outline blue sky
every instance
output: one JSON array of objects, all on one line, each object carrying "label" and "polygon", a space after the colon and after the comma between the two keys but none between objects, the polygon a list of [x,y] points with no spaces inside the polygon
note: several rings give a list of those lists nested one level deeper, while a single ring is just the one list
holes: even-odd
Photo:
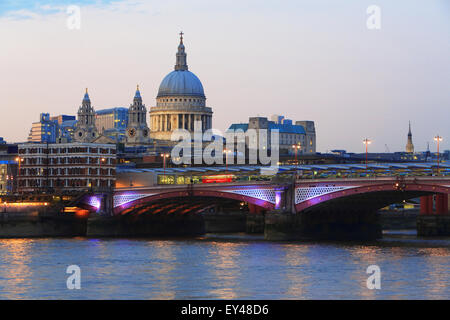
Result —
[{"label": "blue sky", "polygon": [[[450,1],[446,0],[239,0],[201,0],[41,1],[20,1],[2,0],[0,4],[0,38],[3,42],[0,55],[0,111],[8,110],[8,117],[0,117],[0,135],[8,141],[24,141],[33,121],[38,121],[41,111],[53,114],[75,114],[83,96],[84,88],[88,87],[94,107],[98,109],[130,105],[137,83],[148,109],[153,106],[160,82],[173,68],[180,29],[184,31],[189,68],[202,80],[208,104],[214,111],[213,126],[224,131],[231,123],[246,122],[250,116],[281,114],[292,120],[312,120],[316,121],[318,150],[345,149],[355,152],[364,152],[363,137],[372,139],[371,151],[400,151],[405,149],[409,119],[412,123],[413,141],[417,150],[425,150],[428,142],[434,147],[433,136],[440,133],[444,138],[442,149],[450,149],[450,88]],[[65,6],[75,4],[81,6],[81,30],[67,30]],[[381,29],[373,32],[366,27],[367,7],[375,3],[381,7]],[[46,4],[53,8],[61,6],[61,10],[47,10]]]},{"label": "blue sky", "polygon": [[46,0],[32,0],[34,1],[26,0],[2,0],[0,3],[0,15],[8,13],[12,11],[23,10],[29,10],[35,12],[39,12],[44,13],[50,11],[42,8],[43,7],[48,6],[57,7],[55,6],[82,5],[93,5],[91,4],[104,5],[118,0],[54,0],[50,1]]}]

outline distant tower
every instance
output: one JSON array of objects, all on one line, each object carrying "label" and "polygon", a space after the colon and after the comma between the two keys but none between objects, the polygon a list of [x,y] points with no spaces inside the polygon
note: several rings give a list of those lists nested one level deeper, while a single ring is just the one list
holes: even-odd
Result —
[{"label": "distant tower", "polygon": [[145,106],[142,102],[142,100],[139,89],[138,85],[133,101],[133,104],[130,105],[128,112],[128,124],[126,134],[127,144],[144,144],[150,142],[149,136],[150,132],[146,120],[146,115],[147,111]]},{"label": "distant tower", "polygon": [[85,142],[89,143],[99,137],[98,131],[95,125],[95,118],[96,114],[95,111],[91,105],[91,102],[88,94],[88,90],[86,87],[86,92],[82,101],[82,105],[79,107],[78,114],[78,119],[73,137],[76,142]]},{"label": "distant tower", "polygon": [[414,146],[412,141],[411,124],[409,121],[409,129],[406,148],[406,152],[409,153],[414,153]]}]

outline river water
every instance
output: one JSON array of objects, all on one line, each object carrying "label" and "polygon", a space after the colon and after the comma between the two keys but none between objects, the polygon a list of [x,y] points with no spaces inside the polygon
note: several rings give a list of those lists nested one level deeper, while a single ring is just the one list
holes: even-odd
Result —
[{"label": "river water", "polygon": [[[413,231],[396,231],[384,234],[384,240],[369,243],[303,242],[267,242],[260,236],[251,236],[243,234],[230,234],[226,235],[210,234],[204,237],[192,239],[98,239],[80,238],[6,239],[0,240],[0,299],[450,299],[450,238],[436,239],[418,239]],[[66,282],[69,276],[66,272],[69,265],[79,265],[81,272],[81,289],[68,290]],[[367,268],[371,265],[379,265],[381,272],[381,289],[371,290],[367,288]]]}]

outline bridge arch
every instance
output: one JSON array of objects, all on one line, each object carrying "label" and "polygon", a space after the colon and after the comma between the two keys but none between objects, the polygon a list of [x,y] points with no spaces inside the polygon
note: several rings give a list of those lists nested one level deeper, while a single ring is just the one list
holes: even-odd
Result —
[{"label": "bridge arch", "polygon": [[450,186],[436,184],[422,183],[412,183],[397,181],[393,182],[384,182],[375,184],[354,186],[346,186],[334,187],[336,191],[324,192],[306,199],[299,198],[299,188],[296,188],[296,197],[295,206],[296,212],[310,211],[321,207],[325,207],[333,205],[343,205],[348,201],[350,205],[356,201],[362,201],[367,208],[378,209],[400,201],[417,197],[435,194],[450,194]]},{"label": "bridge arch", "polygon": [[216,200],[233,200],[247,203],[268,210],[272,210],[275,208],[275,204],[270,201],[261,199],[247,195],[228,191],[197,189],[191,189],[193,190],[169,191],[146,195],[140,198],[115,206],[114,210],[114,214],[117,215],[125,214],[131,211],[130,209],[139,207],[143,208],[162,201],[173,200],[181,201],[194,198],[195,199],[203,199],[203,205],[206,206],[214,204]]}]

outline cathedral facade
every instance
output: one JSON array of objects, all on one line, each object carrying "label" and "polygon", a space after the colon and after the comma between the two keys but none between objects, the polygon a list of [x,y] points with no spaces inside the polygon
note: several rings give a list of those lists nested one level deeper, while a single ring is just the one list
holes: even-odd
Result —
[{"label": "cathedral facade", "polygon": [[[212,109],[206,106],[206,99],[202,83],[196,75],[188,70],[187,56],[183,42],[183,33],[181,33],[180,42],[176,56],[175,70],[168,74],[161,82],[156,99],[156,105],[150,109],[150,128],[147,124],[146,116],[147,110],[143,102],[138,85],[133,101],[128,110],[128,121],[125,133],[125,144],[132,146],[147,145],[154,140],[170,141],[172,132],[178,129],[184,129],[193,134],[196,121],[200,122],[202,132],[212,128]],[[99,141],[106,143],[109,138],[101,135],[96,127],[96,114],[86,89],[86,93],[78,112],[78,120],[74,132],[73,140],[77,142],[95,142]]]},{"label": "cathedral facade", "polygon": [[156,99],[157,105],[150,109],[150,135],[152,139],[159,140],[171,140],[172,131],[179,129],[185,129],[192,133],[194,130],[194,123],[200,120],[202,132],[212,128],[212,109],[206,106],[206,98],[202,84],[198,77],[193,73],[188,70],[187,60],[187,56],[183,42],[183,33],[181,33],[180,42],[176,56],[176,61],[175,70],[168,74],[161,82]]}]

